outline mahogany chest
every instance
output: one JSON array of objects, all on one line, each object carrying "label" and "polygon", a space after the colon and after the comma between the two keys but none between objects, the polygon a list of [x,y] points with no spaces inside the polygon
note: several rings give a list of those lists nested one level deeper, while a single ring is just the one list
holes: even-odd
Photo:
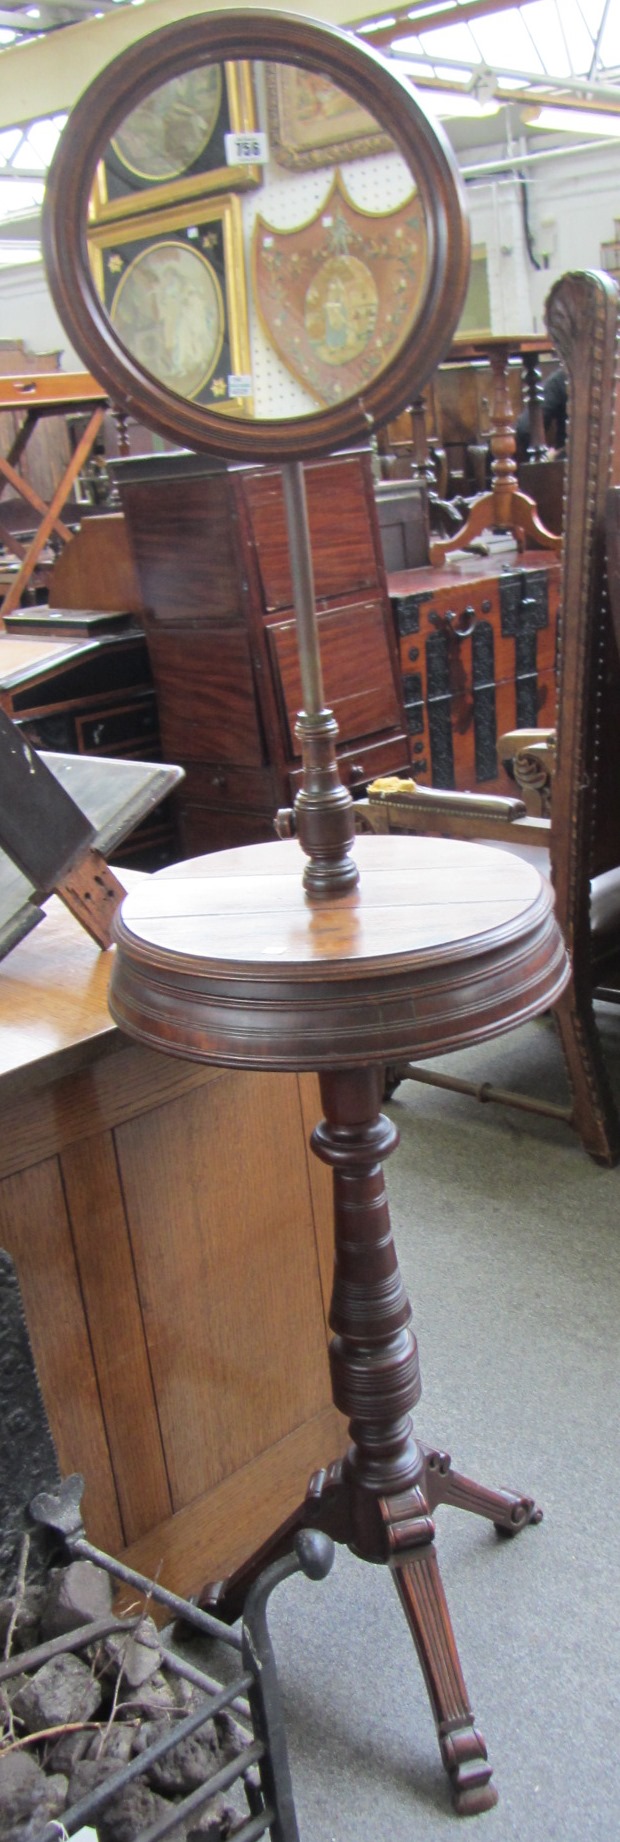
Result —
[{"label": "mahogany chest", "polygon": [[[164,758],[182,764],[186,776],[178,797],[180,846],[183,856],[272,837],[276,808],[291,803],[301,779],[301,757],[294,724],[302,702],[281,473],[279,467],[229,468],[193,455],[172,453],[113,463],[140,579],[148,648],[156,687]],[[339,726],[338,756],[342,778],[355,792],[377,775],[409,769],[409,750],[395,632],[389,602],[368,452],[358,450],[304,466],[326,701],[332,707]]]}]

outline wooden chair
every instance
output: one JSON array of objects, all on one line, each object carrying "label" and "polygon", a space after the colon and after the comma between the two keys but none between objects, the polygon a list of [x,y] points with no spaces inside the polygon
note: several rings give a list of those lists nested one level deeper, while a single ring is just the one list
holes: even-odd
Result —
[{"label": "wooden chair", "polygon": [[430,794],[419,788],[411,799],[405,823],[403,795],[389,796],[377,824],[377,798],[371,794],[365,812],[373,829],[402,829],[509,842],[516,850],[546,849],[556,897],[557,914],[571,955],[572,978],[555,1011],[572,1095],[571,1107],[564,1112],[590,1154],[602,1163],[614,1164],[620,1156],[620,1116],[604,1061],[594,1007],[595,997],[620,1000],[620,664],[608,607],[606,549],[606,515],[612,543],[610,577],[620,638],[620,441],[617,430],[619,408],[620,292],[610,277],[594,270],[566,274],[553,288],[547,301],[547,325],[569,377],[569,428],[562,550],[562,583],[558,629],[558,715],[550,818],[528,816],[524,800],[494,801],[478,795]]}]

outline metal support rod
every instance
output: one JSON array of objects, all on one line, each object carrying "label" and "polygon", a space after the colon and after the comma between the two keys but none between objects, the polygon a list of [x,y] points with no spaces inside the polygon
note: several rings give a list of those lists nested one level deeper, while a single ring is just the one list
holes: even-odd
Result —
[{"label": "metal support rod", "polygon": [[295,730],[301,744],[304,782],[295,800],[295,824],[300,845],[309,860],[304,869],[303,886],[309,898],[317,900],[350,891],[358,881],[358,870],[350,854],[355,832],[352,796],[342,783],[336,752],[338,726],[332,711],[325,705],[303,466],[299,461],[281,466],[295,605],[297,645],[303,704]]},{"label": "metal support rod", "polygon": [[293,586],[298,648],[304,712],[309,716],[316,716],[324,707],[324,695],[321,664],[316,622],[316,612],[311,547],[303,467],[302,462],[291,462],[282,465],[282,478]]},{"label": "metal support rod", "polygon": [[539,1114],[571,1124],[573,1117],[573,1107],[562,1107],[536,1099],[531,1096],[493,1087],[488,1081],[478,1084],[447,1075],[432,1072],[409,1063],[405,1069],[403,1078],[413,1080],[423,1084],[470,1096],[482,1102],[493,1102],[518,1108],[525,1111]]}]

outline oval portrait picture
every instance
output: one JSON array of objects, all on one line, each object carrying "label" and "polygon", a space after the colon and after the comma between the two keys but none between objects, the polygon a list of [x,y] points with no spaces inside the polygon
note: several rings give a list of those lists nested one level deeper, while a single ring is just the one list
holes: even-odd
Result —
[{"label": "oval portrait picture", "polygon": [[190,71],[160,86],[143,100],[121,123],[111,142],[112,149],[131,174],[149,181],[177,178],[194,164],[209,143],[218,116],[222,93],[222,76],[219,66],[208,66]]},{"label": "oval portrait picture", "polygon": [[184,398],[194,399],[203,389],[217,363],[224,339],[225,319],[221,287],[212,266],[199,251],[173,240],[159,242],[136,256],[122,276],[111,303],[111,318],[117,333],[135,360],[168,388]]}]

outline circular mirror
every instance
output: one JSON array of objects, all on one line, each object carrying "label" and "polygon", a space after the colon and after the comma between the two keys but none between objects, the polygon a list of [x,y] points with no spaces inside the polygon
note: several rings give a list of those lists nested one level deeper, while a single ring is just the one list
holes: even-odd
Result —
[{"label": "circular mirror", "polygon": [[469,243],[458,174],[451,151],[408,87],[379,55],[343,32],[286,15],[254,11],[191,18],[139,41],[101,73],[72,112],[50,171],[44,218],[44,247],[51,290],[62,322],[76,349],[119,406],[178,444],[236,459],[302,459],[371,434],[417,395],[446,351],[460,316],[468,277]]}]

